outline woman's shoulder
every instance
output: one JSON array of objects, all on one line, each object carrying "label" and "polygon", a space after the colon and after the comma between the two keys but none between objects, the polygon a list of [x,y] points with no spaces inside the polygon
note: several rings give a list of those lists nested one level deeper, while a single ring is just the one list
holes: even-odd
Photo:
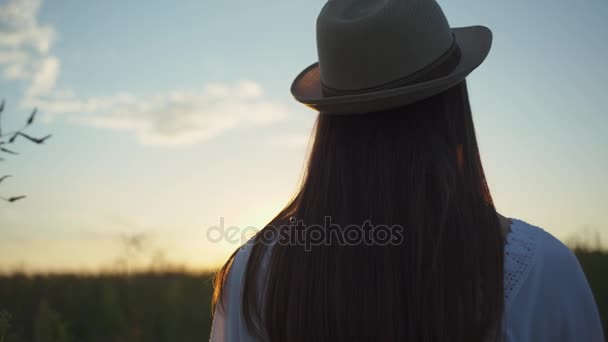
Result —
[{"label": "woman's shoulder", "polygon": [[527,259],[523,262],[527,267],[528,277],[537,280],[544,285],[542,289],[544,293],[565,294],[576,286],[587,285],[586,279],[577,257],[572,250],[556,237],[544,229],[528,223],[522,220],[513,219],[512,232],[507,238],[507,244],[505,250],[506,262],[518,263],[517,257],[523,256]]},{"label": "woman's shoulder", "polygon": [[506,261],[509,262],[550,273],[557,270],[561,274],[565,271],[579,268],[578,260],[572,250],[556,237],[544,229],[540,227],[519,219],[511,218],[511,228],[506,238],[505,255],[506,253]]},{"label": "woman's shoulder", "polygon": [[506,238],[505,253],[505,297],[508,303],[515,297],[529,278],[543,281],[571,275],[582,275],[579,263],[573,252],[562,242],[552,234],[540,227],[519,219],[511,218],[511,228]]},{"label": "woman's shoulder", "polygon": [[[518,219],[512,219],[511,231],[508,235],[505,250],[505,304],[508,341],[584,341],[603,341],[602,334],[597,307],[587,280],[575,254],[560,240],[542,228]],[[555,339],[547,338],[552,335]]]},{"label": "woman's shoulder", "polygon": [[263,273],[268,270],[268,266],[270,254],[270,248],[271,244],[265,242],[255,236],[254,236],[239,246],[234,255],[229,270],[228,281],[230,289],[232,289],[231,293],[239,295],[241,291],[244,280],[244,276],[255,246],[260,244],[258,252],[259,258],[256,260],[261,263],[259,266],[258,271]]}]

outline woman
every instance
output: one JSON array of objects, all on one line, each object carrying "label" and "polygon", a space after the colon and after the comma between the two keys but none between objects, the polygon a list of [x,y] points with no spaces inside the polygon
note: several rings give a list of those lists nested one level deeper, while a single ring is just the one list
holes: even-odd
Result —
[{"label": "woman", "polygon": [[432,0],[331,0],[324,6],[317,21],[318,62],[304,70],[293,82],[292,95],[299,101],[319,111],[305,177],[294,199],[260,232],[233,255],[216,277],[215,314],[211,341],[331,341],[346,340],[401,341],[603,341],[599,317],[589,286],[574,255],[550,234],[523,221],[502,217],[494,208],[479,157],[465,77],[484,61],[491,47],[491,31],[484,27],[450,28],[438,4]]}]

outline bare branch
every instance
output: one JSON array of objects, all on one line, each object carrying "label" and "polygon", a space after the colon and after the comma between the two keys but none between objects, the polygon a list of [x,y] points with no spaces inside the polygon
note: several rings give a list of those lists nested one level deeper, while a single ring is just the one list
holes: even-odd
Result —
[{"label": "bare branch", "polygon": [[[41,138],[35,137],[25,133],[24,130],[33,124],[36,118],[38,112],[37,108],[34,108],[27,120],[24,126],[17,130],[9,132],[3,132],[2,127],[2,118],[1,114],[4,112],[5,106],[5,102],[3,99],[0,103],[0,153],[15,155],[19,154],[12,149],[9,149],[5,146],[12,144],[16,141],[19,136],[35,144],[42,144],[52,136],[50,134]],[[26,198],[25,194],[20,196],[4,197],[0,195],[0,200],[12,203],[20,200]],[[6,180],[8,178],[13,176],[10,175],[5,175],[0,178],[0,183]],[[4,161],[4,158],[0,157],[0,161]]]},{"label": "bare branch", "polygon": [[17,155],[18,153],[3,147],[0,147],[0,151],[14,155]]},{"label": "bare branch", "polygon": [[17,132],[9,141],[9,143],[13,143],[19,135],[20,136],[21,136],[32,142],[36,143],[37,144],[42,144],[53,135],[50,135],[50,134],[42,138],[36,138],[22,132]]}]

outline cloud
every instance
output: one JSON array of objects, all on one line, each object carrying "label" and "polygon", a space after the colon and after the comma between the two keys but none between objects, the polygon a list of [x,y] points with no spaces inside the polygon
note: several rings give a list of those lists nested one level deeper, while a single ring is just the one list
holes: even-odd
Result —
[{"label": "cloud", "polygon": [[6,64],[17,63],[26,59],[27,55],[22,51],[16,50],[3,50],[5,51],[0,51],[0,64]]},{"label": "cloud", "polygon": [[37,15],[41,4],[41,0],[10,0],[5,4],[0,7],[0,22],[2,26],[2,31],[0,35],[0,46],[6,46],[16,48],[30,47],[43,54],[48,52],[51,46],[54,35],[54,29],[49,26],[42,26],[38,24]]},{"label": "cloud", "polygon": [[40,99],[34,100],[29,105],[41,107],[49,114],[81,114],[72,118],[76,122],[88,126],[134,133],[141,144],[150,145],[179,146],[205,141],[237,127],[256,126],[274,123],[285,118],[287,111],[284,105],[266,99],[261,86],[253,81],[243,80],[232,85],[226,84],[211,84],[199,90],[176,90],[149,96],[137,96],[126,92],[106,97],[95,97],[84,100],[79,99],[69,92],[61,94],[57,91],[51,100]]},{"label": "cloud", "polygon": [[41,5],[41,0],[10,0],[4,4],[0,5],[0,62],[1,76],[6,80],[23,80],[29,82],[28,92],[32,94],[39,94],[49,91],[54,85],[58,76],[59,60],[49,53],[55,36],[55,31],[51,26],[38,24],[37,16]]},{"label": "cloud", "polygon": [[49,56],[41,60],[39,64],[39,69],[35,71],[29,88],[26,94],[27,99],[28,98],[49,93],[54,88],[59,72],[59,67],[60,63],[57,57]]},{"label": "cloud", "polygon": [[[214,85],[199,91],[174,91],[149,97],[140,98],[124,96],[120,99],[110,99],[110,105],[99,102],[89,106],[96,106],[110,107],[103,113],[83,117],[81,122],[91,126],[118,130],[131,131],[135,133],[140,143],[150,145],[186,145],[210,139],[236,127],[268,124],[283,119],[287,110],[279,104],[263,98],[260,86],[250,81],[242,81],[234,85]],[[216,91],[223,88],[222,92]]]}]

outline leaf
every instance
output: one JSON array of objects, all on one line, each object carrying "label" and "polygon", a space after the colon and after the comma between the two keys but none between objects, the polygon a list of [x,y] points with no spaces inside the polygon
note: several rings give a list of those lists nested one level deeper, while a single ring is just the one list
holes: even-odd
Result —
[{"label": "leaf", "polygon": [[22,199],[26,198],[25,194],[20,196],[16,196],[8,198],[8,202],[15,202]]},{"label": "leaf", "polygon": [[1,177],[0,178],[0,183],[4,181],[6,179],[12,177],[12,175],[5,175]]},{"label": "leaf", "polygon": [[[37,144],[42,144],[53,135],[50,135],[50,134],[42,138],[37,138],[30,136],[27,134],[20,132],[18,132],[14,135],[18,136],[22,136],[27,139]],[[12,137],[11,140],[8,141],[10,142],[15,140],[13,139],[17,137]]]},{"label": "leaf", "polygon": [[5,105],[5,100],[2,100],[1,104],[0,105],[0,137],[2,136],[1,119],[1,115],[4,109]]},{"label": "leaf", "polygon": [[25,194],[20,196],[15,196],[7,198],[5,197],[0,196],[0,199],[9,202],[15,202],[24,198],[26,198]]},{"label": "leaf", "polygon": [[27,121],[26,126],[27,126],[31,125],[34,121],[35,117],[37,113],[37,108],[35,108],[32,112],[30,116]]},{"label": "leaf", "polygon": [[17,155],[18,153],[3,147],[0,147],[0,151],[2,151],[6,153],[12,154],[13,155]]}]

